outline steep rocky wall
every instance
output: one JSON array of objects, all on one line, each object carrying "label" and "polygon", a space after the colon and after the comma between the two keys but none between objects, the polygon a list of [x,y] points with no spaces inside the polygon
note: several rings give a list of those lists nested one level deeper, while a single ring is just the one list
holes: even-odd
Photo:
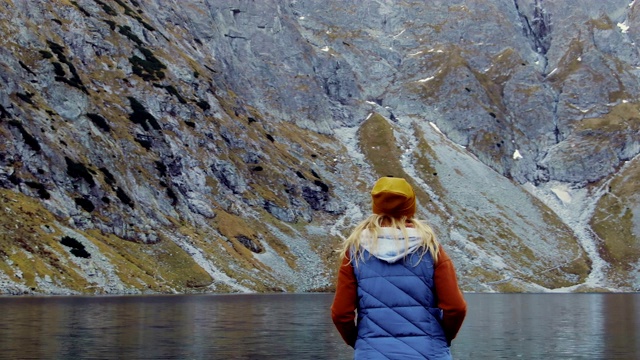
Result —
[{"label": "steep rocky wall", "polygon": [[[310,291],[331,288],[339,239],[368,211],[367,189],[378,175],[407,176],[419,191],[420,211],[434,227],[458,266],[465,290],[486,291],[634,289],[639,285],[630,267],[601,274],[600,262],[621,255],[605,245],[600,252],[589,250],[594,243],[638,242],[632,229],[630,240],[619,239],[618,232],[600,231],[612,218],[598,215],[611,205],[602,200],[594,213],[596,236],[586,235],[592,225],[573,221],[573,217],[590,217],[589,207],[563,217],[563,202],[541,202],[534,196],[560,183],[589,194],[587,201],[596,203],[604,188],[620,169],[633,173],[638,152],[638,5],[624,1],[598,1],[589,6],[547,1],[366,1],[191,1],[167,2],[122,0],[34,1],[0,1],[0,85],[0,176],[4,219],[0,250],[3,289],[9,292],[50,292]],[[625,201],[628,216],[632,219],[640,212],[637,198]],[[627,262],[639,261],[633,252],[624,255]],[[84,247],[92,256],[78,257]],[[30,261],[42,262],[30,269]]]}]

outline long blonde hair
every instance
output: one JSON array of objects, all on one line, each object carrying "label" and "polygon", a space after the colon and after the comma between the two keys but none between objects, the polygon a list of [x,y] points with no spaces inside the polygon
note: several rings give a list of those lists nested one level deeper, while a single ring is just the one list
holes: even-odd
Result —
[{"label": "long blonde hair", "polygon": [[409,238],[407,230],[407,224],[416,230],[422,240],[421,253],[421,258],[428,252],[430,252],[434,262],[437,262],[439,250],[439,245],[434,232],[430,226],[416,219],[403,217],[398,219],[393,217],[377,214],[373,214],[357,225],[349,237],[345,239],[340,250],[340,257],[343,258],[349,254],[354,261],[364,260],[364,254],[361,244],[361,240],[363,231],[368,230],[371,236],[372,246],[377,248],[378,235],[383,227],[399,229],[403,236],[405,245],[405,249],[408,249],[409,243]]}]

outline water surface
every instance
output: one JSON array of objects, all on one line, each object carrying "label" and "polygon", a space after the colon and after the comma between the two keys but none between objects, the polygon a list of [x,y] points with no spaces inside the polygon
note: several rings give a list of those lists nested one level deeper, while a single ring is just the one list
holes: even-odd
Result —
[{"label": "water surface", "polygon": [[[0,297],[0,358],[5,359],[350,359],[353,351],[342,342],[330,319],[329,308],[333,294],[280,294],[266,295],[245,295],[134,296],[126,297]],[[469,306],[468,316],[458,337],[453,343],[452,352],[457,359],[640,359],[640,294],[464,294]]]}]

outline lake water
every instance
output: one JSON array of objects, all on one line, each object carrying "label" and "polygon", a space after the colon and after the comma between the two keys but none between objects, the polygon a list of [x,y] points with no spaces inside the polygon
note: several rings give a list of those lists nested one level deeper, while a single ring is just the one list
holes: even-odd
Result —
[{"label": "lake water", "polygon": [[[330,320],[329,311],[332,294],[283,294],[263,295],[238,295],[141,296],[119,297],[0,297],[0,359],[326,359],[350,359],[353,351],[343,343]],[[640,359],[640,294],[465,294],[469,309],[463,327],[451,350],[456,359]]]}]

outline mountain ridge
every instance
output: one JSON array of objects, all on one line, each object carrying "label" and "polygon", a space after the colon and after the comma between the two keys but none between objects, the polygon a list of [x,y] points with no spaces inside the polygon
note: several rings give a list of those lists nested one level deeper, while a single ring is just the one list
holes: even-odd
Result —
[{"label": "mountain ridge", "polygon": [[[638,113],[638,5],[624,1],[599,2],[583,7],[539,1],[435,2],[429,5],[408,1],[396,6],[386,0],[360,4],[348,1],[176,2],[86,0],[1,2],[2,30],[0,128],[4,141],[0,148],[0,189],[4,229],[0,238],[0,287],[3,293],[86,293],[330,291],[337,262],[333,251],[347,231],[368,211],[368,187],[380,175],[406,176],[417,189],[420,215],[432,224],[459,271],[464,291],[637,291],[639,284],[637,169],[640,149]],[[558,20],[571,15],[572,24]]]}]

